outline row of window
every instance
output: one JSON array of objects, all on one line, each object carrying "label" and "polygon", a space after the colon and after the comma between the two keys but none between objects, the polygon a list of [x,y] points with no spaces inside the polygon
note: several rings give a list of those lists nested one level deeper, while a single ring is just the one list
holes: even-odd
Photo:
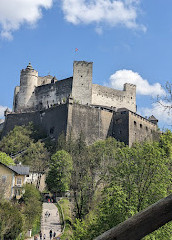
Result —
[{"label": "row of window", "polygon": [[[140,125],[140,129],[144,128],[143,127],[143,125],[142,124],[138,124]],[[137,124],[135,120],[134,122],[134,126],[137,126]],[[145,127],[146,131],[148,131],[148,127],[147,126]],[[152,128],[151,130],[150,128],[151,134],[153,132]]]},{"label": "row of window", "polygon": [[[8,176],[4,175],[2,177],[2,184],[6,183],[7,179],[7,177]],[[17,178],[17,185],[21,185],[22,183],[22,179],[21,178]]]},{"label": "row of window", "polygon": [[[134,126],[137,126],[137,124],[135,120],[134,122]],[[140,124],[140,128],[144,127],[142,126],[144,125]],[[146,128],[147,128],[147,127],[146,126]]]},{"label": "row of window", "polygon": [[[134,126],[137,126],[137,124],[135,120],[134,122]],[[140,124],[140,128],[143,128],[143,126],[144,125]],[[145,129],[148,131],[148,127],[146,125]]]}]

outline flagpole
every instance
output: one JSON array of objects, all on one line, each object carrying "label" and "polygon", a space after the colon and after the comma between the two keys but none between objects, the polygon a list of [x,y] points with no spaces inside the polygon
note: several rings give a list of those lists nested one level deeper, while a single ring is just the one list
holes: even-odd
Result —
[{"label": "flagpole", "polygon": [[[75,48],[74,57],[75,58],[77,54],[78,50],[78,48]],[[77,59],[74,59],[74,61],[77,61]]]}]

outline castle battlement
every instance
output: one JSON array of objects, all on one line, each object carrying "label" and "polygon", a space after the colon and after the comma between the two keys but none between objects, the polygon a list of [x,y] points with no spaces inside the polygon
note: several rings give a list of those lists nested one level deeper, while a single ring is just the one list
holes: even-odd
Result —
[{"label": "castle battlement", "polygon": [[134,90],[136,90],[136,85],[128,83],[125,83],[124,86],[123,91]]},{"label": "castle battlement", "polygon": [[79,61],[74,61],[74,65],[79,66],[77,65],[84,66],[92,66],[93,62]]}]

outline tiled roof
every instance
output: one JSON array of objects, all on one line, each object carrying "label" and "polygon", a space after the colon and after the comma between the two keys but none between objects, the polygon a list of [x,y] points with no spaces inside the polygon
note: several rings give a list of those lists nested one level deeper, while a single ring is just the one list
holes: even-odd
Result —
[{"label": "tiled roof", "polygon": [[22,175],[29,175],[29,166],[25,166],[18,164],[19,165],[11,166],[13,165],[8,166],[11,170],[15,171],[17,174]]},{"label": "tiled roof", "polygon": [[151,121],[152,120],[157,120],[153,115],[151,116],[147,119]]}]

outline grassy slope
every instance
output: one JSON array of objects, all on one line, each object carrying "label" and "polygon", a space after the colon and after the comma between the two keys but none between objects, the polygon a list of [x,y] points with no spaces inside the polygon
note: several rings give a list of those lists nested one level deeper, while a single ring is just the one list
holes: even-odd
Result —
[{"label": "grassy slope", "polygon": [[63,211],[64,217],[65,227],[64,232],[61,237],[61,240],[66,240],[67,237],[70,240],[70,239],[72,236],[72,220],[71,205],[70,201],[66,198],[61,199],[59,202],[58,202],[61,207]]}]

